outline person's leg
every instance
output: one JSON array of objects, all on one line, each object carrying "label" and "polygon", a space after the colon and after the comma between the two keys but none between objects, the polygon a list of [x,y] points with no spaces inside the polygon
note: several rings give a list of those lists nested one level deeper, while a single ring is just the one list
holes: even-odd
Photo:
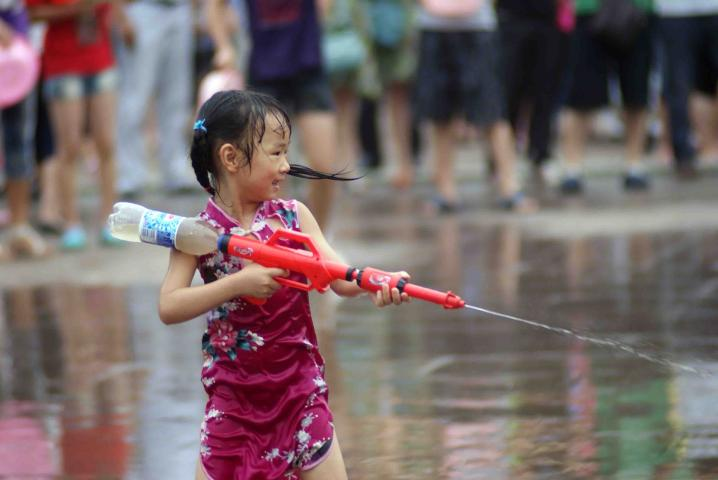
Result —
[{"label": "person's leg", "polygon": [[624,119],[626,132],[625,151],[625,157],[629,170],[633,167],[637,167],[642,163],[647,129],[647,111],[644,109],[626,109],[624,113]]},{"label": "person's leg", "polygon": [[[121,196],[137,193],[145,186],[147,173],[146,126],[148,108],[151,103],[159,67],[159,57],[165,29],[161,13],[164,7],[147,2],[133,2],[126,7],[126,11],[135,29],[135,43],[131,49],[120,44],[122,60],[119,64],[119,81],[118,98],[122,100],[118,103],[116,157],[117,163],[117,189]],[[168,84],[161,88],[169,88]]]},{"label": "person's leg", "polygon": [[188,53],[193,51],[191,6],[189,4],[164,8],[167,25],[166,34],[158,48],[163,51],[159,61],[157,103],[157,119],[159,138],[158,154],[161,167],[163,187],[169,191],[177,191],[196,188],[196,183],[192,177],[190,164],[187,159],[189,126],[192,101],[191,97],[192,79],[192,56]]},{"label": "person's leg", "polygon": [[[336,116],[332,111],[307,111],[297,116],[297,123],[302,140],[302,146],[308,165],[313,168],[325,172],[334,172],[336,168],[335,161],[337,149],[336,140],[336,131],[337,127]],[[328,226],[331,214],[331,206],[333,201],[335,189],[334,182],[327,180],[315,180],[310,183],[308,206],[315,216],[320,227],[324,228]]]},{"label": "person's leg", "polygon": [[488,126],[488,136],[492,154],[495,162],[496,176],[499,193],[499,207],[518,212],[531,212],[537,209],[536,201],[523,196],[517,174],[517,157],[512,129],[507,121],[502,120]]},{"label": "person's leg", "polygon": [[696,52],[693,43],[693,34],[692,28],[695,18],[662,18],[659,23],[665,55],[664,76],[664,97],[668,108],[669,124],[674,157],[674,165],[681,176],[685,172],[687,176],[692,176],[695,152],[691,140],[691,129],[688,104],[694,77]]},{"label": "person's leg", "polygon": [[529,24],[509,14],[503,14],[500,19],[499,28],[501,41],[502,65],[502,77],[506,99],[508,119],[514,131],[514,136],[518,136],[521,128],[520,121],[521,106],[526,98],[527,81],[529,77],[527,70],[527,63],[533,60],[526,55],[530,48],[530,44],[532,37],[532,32]]},{"label": "person's leg", "polygon": [[377,130],[377,113],[378,100],[367,98],[362,98],[360,103],[359,130],[360,142],[363,156],[367,167],[374,169],[378,168],[382,162]]},{"label": "person's leg", "polygon": [[560,186],[562,193],[569,194],[581,193],[583,187],[581,172],[589,126],[591,118],[588,113],[608,104],[608,62],[605,51],[597,39],[593,36],[590,25],[592,16],[579,16],[577,20],[576,28],[570,49],[569,82],[565,109],[560,118],[560,140],[563,157],[563,179]]},{"label": "person's leg", "polygon": [[431,122],[429,127],[432,151],[433,169],[433,178],[438,196],[439,209],[450,209],[455,208],[458,203],[458,194],[454,172],[454,164],[455,142],[453,132],[453,126],[452,122]]},{"label": "person's leg", "polygon": [[348,478],[340,446],[335,432],[333,437],[332,444],[325,460],[312,469],[301,472],[300,477],[303,480],[345,480]]},{"label": "person's leg", "polygon": [[202,466],[201,461],[201,457],[199,460],[198,458],[195,474],[195,480],[209,480],[206,475]]},{"label": "person's leg", "polygon": [[18,104],[4,110],[0,116],[3,131],[6,181],[6,191],[9,214],[8,246],[11,253],[16,255],[38,257],[49,252],[48,246],[30,225],[31,189],[31,184],[34,168],[34,160],[32,152],[33,141],[35,97],[31,96]]},{"label": "person's leg", "polygon": [[[91,126],[91,131],[99,161],[99,179],[100,207],[99,212],[100,224],[104,224],[104,220],[108,217],[116,200],[115,184],[116,180],[115,171],[115,122],[116,94],[112,89],[95,94],[89,98],[89,122]],[[106,236],[102,236],[103,242]]]},{"label": "person's leg", "polygon": [[[81,78],[75,77],[70,79],[66,78],[57,80],[63,83],[56,95],[49,98],[48,105],[57,151],[57,160],[58,188],[60,207],[64,222],[64,232],[61,240],[63,248],[70,249],[84,248],[86,242],[77,205],[75,180],[76,176],[76,162],[81,150],[82,135],[85,123],[85,117],[86,103],[84,98],[74,94],[82,91]],[[64,95],[63,92],[72,91],[73,95]]]},{"label": "person's leg", "polygon": [[355,173],[358,166],[359,145],[358,134],[358,99],[351,86],[343,86],[334,90],[334,97],[336,108],[337,124],[338,160],[342,168]]},{"label": "person's leg", "polygon": [[564,179],[562,185],[562,191],[565,193],[579,193],[582,189],[582,184],[580,179],[583,159],[585,154],[585,146],[592,115],[572,109],[567,109],[561,114],[560,127],[560,138],[563,156]]},{"label": "person's leg", "polygon": [[535,58],[534,65],[535,69],[532,84],[531,95],[533,99],[533,106],[530,118],[529,148],[528,152],[530,160],[538,167],[551,157],[552,130],[554,123],[556,99],[558,92],[558,82],[561,58],[559,53],[561,38],[560,33],[553,24],[542,24],[538,28],[534,52]]},{"label": "person's leg", "polygon": [[395,83],[389,86],[386,93],[386,98],[391,128],[390,132],[394,147],[394,153],[396,157],[396,170],[391,183],[398,188],[408,188],[414,181],[414,166],[412,160],[411,135],[411,116],[409,90],[406,84]]}]

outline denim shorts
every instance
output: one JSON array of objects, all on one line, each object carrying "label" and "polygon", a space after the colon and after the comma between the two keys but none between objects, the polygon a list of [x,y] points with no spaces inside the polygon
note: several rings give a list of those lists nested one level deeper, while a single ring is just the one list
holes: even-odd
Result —
[{"label": "denim shorts", "polygon": [[32,93],[19,103],[0,110],[0,127],[2,131],[0,135],[0,148],[3,148],[0,157],[4,154],[5,162],[5,175],[7,179],[20,180],[32,179],[35,163],[33,148],[33,137],[35,122],[36,96]]},{"label": "denim shorts", "polygon": [[88,97],[101,93],[115,90],[118,83],[118,77],[116,69],[110,68],[94,74],[65,74],[48,77],[44,80],[43,91],[46,99],[51,100],[73,100]]}]

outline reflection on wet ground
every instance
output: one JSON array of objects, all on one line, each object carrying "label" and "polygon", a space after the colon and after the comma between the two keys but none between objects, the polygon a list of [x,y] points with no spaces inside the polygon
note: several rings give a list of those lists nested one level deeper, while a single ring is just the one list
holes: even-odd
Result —
[{"label": "reflection on wet ground", "polygon": [[[647,352],[716,373],[706,378],[652,364],[628,354],[468,311],[449,311],[417,301],[398,309],[375,309],[365,298],[339,301],[317,296],[313,300],[338,431],[351,478],[432,479],[544,479],[548,478],[703,479],[718,477],[718,229],[597,232],[590,235],[538,235],[514,221],[477,222],[462,215],[438,219],[408,221],[406,216],[377,215],[370,231],[342,226],[343,251],[356,263],[410,271],[418,284],[457,292],[470,303],[552,325],[625,342]],[[3,290],[0,302],[0,478],[125,478],[136,479],[193,478],[204,397],[199,383],[201,320],[170,328],[155,318],[157,286],[49,285],[41,284]],[[362,245],[372,245],[364,257],[355,255]]]}]

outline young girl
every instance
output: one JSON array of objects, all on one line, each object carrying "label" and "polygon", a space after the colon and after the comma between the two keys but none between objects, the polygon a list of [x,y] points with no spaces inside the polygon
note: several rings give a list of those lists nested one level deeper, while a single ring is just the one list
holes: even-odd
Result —
[{"label": "young girl", "polygon": [[[43,88],[48,107],[54,138],[57,144],[57,180],[59,199],[64,222],[60,245],[63,250],[82,250],[88,245],[87,233],[81,221],[76,189],[76,163],[80,155],[85,129],[88,124],[99,160],[100,218],[107,218],[116,199],[114,166],[115,94],[116,74],[111,39],[111,19],[117,20],[125,42],[132,34],[123,12],[123,2],[116,0],[26,0],[33,20],[47,22],[42,58]],[[105,227],[100,233],[100,243],[111,246],[120,244]]]},{"label": "young girl", "polygon": [[[200,460],[195,478],[211,480],[297,478],[308,479],[347,478],[330,411],[323,364],[311,318],[307,292],[280,286],[273,278],[281,276],[303,281],[303,276],[277,268],[266,268],[218,253],[195,257],[172,249],[168,271],[160,292],[159,315],[165,324],[184,322],[207,312],[208,326],[202,341],[205,360],[201,379],[208,396],[201,432]],[[312,213],[299,201],[278,199],[280,187],[288,174],[304,178],[347,180],[287,162],[291,130],[288,114],[276,100],[264,94],[233,90],[216,93],[199,109],[190,156],[198,180],[211,196],[201,216],[221,233],[251,235],[265,242],[278,228],[300,231],[311,236],[322,256],[330,261],[340,259],[326,241]],[[408,301],[406,294],[386,288],[371,298],[378,307]],[[353,296],[362,292],[357,285],[337,280],[330,285],[338,295]],[[196,268],[206,284],[190,286]],[[262,306],[246,301],[247,296],[267,300]],[[287,246],[302,248],[291,241]]]}]

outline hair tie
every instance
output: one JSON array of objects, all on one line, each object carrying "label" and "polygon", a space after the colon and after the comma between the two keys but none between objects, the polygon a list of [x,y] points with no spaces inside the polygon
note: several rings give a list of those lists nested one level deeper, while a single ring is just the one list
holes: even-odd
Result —
[{"label": "hair tie", "polygon": [[205,126],[205,119],[200,119],[195,122],[194,127],[193,126],[194,131],[200,130],[206,133],[207,133],[207,129]]}]

